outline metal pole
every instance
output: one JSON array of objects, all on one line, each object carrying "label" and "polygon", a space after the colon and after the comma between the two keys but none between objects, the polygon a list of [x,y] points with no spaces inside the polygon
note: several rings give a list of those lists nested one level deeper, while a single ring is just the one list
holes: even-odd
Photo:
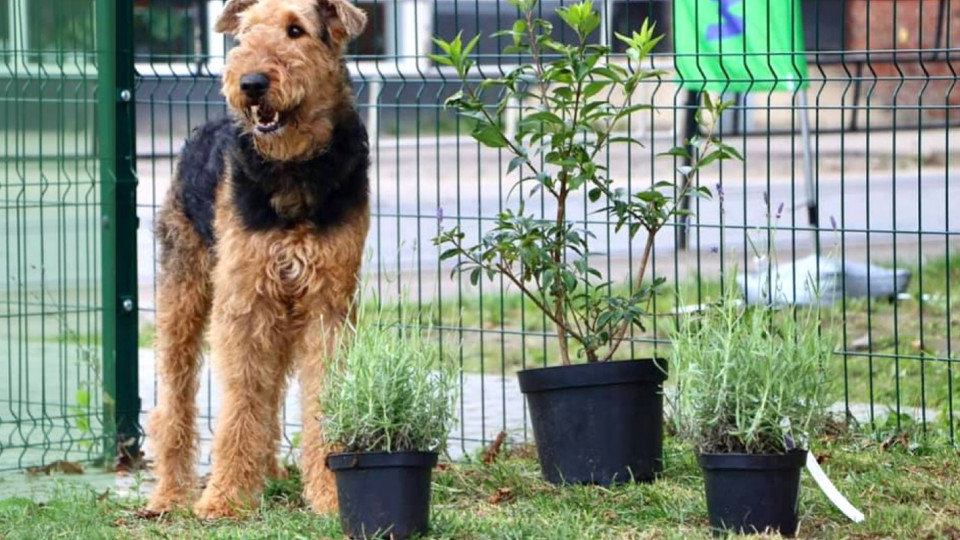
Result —
[{"label": "metal pole", "polygon": [[133,59],[133,0],[97,0],[98,46],[98,88],[102,225],[101,272],[103,319],[103,356],[105,424],[107,429],[106,455],[110,457],[119,455],[120,459],[139,456],[141,432],[138,420],[141,405],[138,393],[138,327],[137,256],[136,233],[138,225],[136,205],[134,66]]},{"label": "metal pole", "polygon": [[820,248],[818,197],[818,191],[813,170],[813,166],[807,96],[806,89],[796,94],[800,109],[801,130],[803,141],[803,155],[805,184],[809,224],[814,230],[815,252],[819,254]]},{"label": "metal pole", "polygon": [[[683,135],[683,140],[687,150],[689,157],[684,158],[684,166],[688,167],[692,166],[692,160],[693,154],[696,150],[695,146],[688,143],[698,133],[699,129],[696,119],[696,115],[699,104],[699,93],[688,89],[686,96],[684,107],[686,112]],[[688,227],[689,217],[685,214],[677,218],[677,250],[685,250],[688,248]],[[684,196],[680,202],[680,206],[683,211],[688,211],[690,208],[690,196]]]}]

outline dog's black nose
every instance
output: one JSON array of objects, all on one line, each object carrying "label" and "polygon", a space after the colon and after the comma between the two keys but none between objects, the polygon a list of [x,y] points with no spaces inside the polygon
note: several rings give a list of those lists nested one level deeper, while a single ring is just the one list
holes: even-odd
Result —
[{"label": "dog's black nose", "polygon": [[260,98],[269,91],[270,83],[269,79],[264,73],[251,73],[242,76],[240,80],[240,90],[250,98]]}]

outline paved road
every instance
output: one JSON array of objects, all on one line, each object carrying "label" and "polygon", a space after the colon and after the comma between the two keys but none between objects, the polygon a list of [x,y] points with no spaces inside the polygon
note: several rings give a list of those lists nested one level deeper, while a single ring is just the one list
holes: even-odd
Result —
[{"label": "paved road", "polygon": [[[948,232],[957,239],[960,231],[960,176],[926,171],[920,176],[915,172],[892,175],[888,172],[869,177],[822,180],[819,187],[821,241],[826,251],[867,246],[890,246],[894,240],[894,229],[899,243],[942,246]],[[437,273],[445,280],[447,273],[438,262],[438,249],[430,243],[440,229],[460,225],[469,238],[475,238],[490,227],[489,217],[508,207],[515,207],[517,201],[506,197],[506,189],[494,184],[478,190],[465,186],[459,191],[444,188],[439,195],[432,190],[398,190],[395,197],[374,194],[375,209],[368,244],[371,255],[367,270],[398,274],[420,270],[429,274]],[[721,206],[717,200],[699,202],[690,240],[691,249],[708,253],[719,248],[723,230],[726,253],[751,253],[750,239],[763,245],[763,236],[758,229],[766,224],[767,210],[764,202],[767,191],[773,212],[782,204],[783,209],[776,225],[784,229],[775,234],[776,243],[786,249],[804,249],[813,245],[813,233],[788,231],[791,226],[807,227],[807,207],[802,188],[783,182],[767,184],[737,182],[724,186],[724,214],[721,228]],[[642,234],[631,241],[622,234],[615,234],[596,214],[597,204],[585,204],[584,198],[574,198],[569,205],[571,217],[592,220],[588,228],[595,236],[595,250],[617,259],[637,258],[644,241]],[[152,236],[153,208],[143,208],[138,239],[140,258],[140,283],[144,287],[141,302],[145,307],[151,305],[155,250]],[[675,237],[668,230],[657,238],[656,247],[658,259],[671,259],[675,248]],[[528,209],[549,214],[553,209],[547,204],[532,209]],[[833,230],[833,222],[846,231],[842,234]]]}]

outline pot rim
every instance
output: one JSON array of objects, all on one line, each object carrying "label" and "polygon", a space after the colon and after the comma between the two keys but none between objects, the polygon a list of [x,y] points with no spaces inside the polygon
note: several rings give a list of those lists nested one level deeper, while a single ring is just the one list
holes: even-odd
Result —
[{"label": "pot rim", "polygon": [[635,383],[652,383],[661,384],[667,379],[668,359],[661,357],[650,358],[544,367],[527,369],[517,372],[521,392],[525,394],[558,390]]},{"label": "pot rim", "polygon": [[325,459],[325,466],[333,472],[348,470],[386,468],[422,468],[433,469],[438,463],[439,453],[434,451],[399,451],[397,452],[341,452],[328,454]]},{"label": "pot rim", "polygon": [[736,453],[697,453],[699,467],[705,470],[771,470],[794,469],[802,468],[806,462],[808,450],[804,449],[794,449],[782,454],[758,454]]}]

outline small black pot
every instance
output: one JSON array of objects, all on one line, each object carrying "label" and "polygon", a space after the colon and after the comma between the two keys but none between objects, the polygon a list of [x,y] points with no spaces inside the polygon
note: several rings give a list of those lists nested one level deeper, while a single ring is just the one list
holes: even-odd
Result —
[{"label": "small black pot", "polygon": [[652,481],[662,470],[663,406],[662,385],[666,377],[666,360],[647,360],[595,363],[525,370],[518,373],[520,388],[527,400],[543,477],[551,483],[592,484],[606,485],[636,481]]},{"label": "small black pot", "polygon": [[326,459],[327,467],[335,473],[336,479],[341,525],[344,533],[353,538],[371,538],[388,537],[395,540],[401,540],[416,534],[422,535],[427,532],[429,523],[429,508],[432,471],[438,460],[438,454],[434,452],[379,452],[375,453],[346,453],[330,454]]},{"label": "small black pot", "polygon": [[792,450],[785,454],[700,454],[698,460],[704,473],[707,507],[711,525],[715,532],[731,531],[743,534],[762,532],[769,529],[777,531],[784,536],[792,536],[796,533],[798,522],[798,504],[801,469],[805,466],[806,450]]}]

